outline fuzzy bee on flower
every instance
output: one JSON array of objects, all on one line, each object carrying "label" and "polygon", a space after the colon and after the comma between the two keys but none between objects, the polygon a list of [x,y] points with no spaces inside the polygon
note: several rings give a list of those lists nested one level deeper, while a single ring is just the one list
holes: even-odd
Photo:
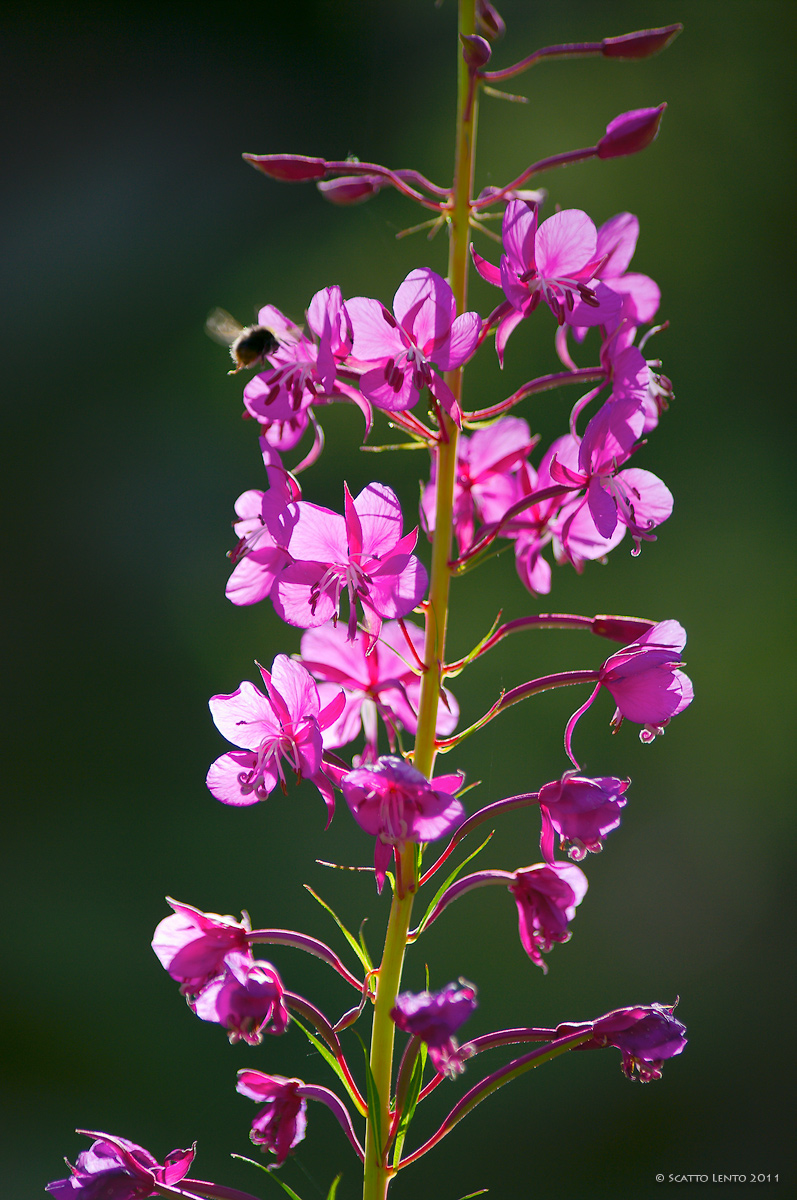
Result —
[{"label": "fuzzy bee on flower", "polygon": [[234,374],[243,369],[249,369],[262,365],[269,355],[278,350],[279,342],[273,331],[265,325],[258,325],[243,326],[224,309],[217,307],[212,310],[206,321],[205,328],[208,335],[218,342],[229,347],[231,357],[235,365],[227,374]]}]

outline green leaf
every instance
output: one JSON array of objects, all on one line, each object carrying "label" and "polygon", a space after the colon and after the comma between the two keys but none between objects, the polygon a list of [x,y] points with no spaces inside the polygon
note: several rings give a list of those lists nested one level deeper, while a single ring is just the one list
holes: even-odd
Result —
[{"label": "green leaf", "polygon": [[348,1094],[361,1114],[365,1115],[359,1101],[350,1088],[347,1078],[334,1055],[325,1044],[310,1031],[293,1013],[292,1022],[299,1027],[308,1039],[334,1071],[343,1084]]},{"label": "green leaf", "polygon": [[364,927],[368,918],[364,918],[360,926],[358,933],[358,938],[364,957],[366,970],[373,970],[373,963],[364,938]]},{"label": "green leaf", "polygon": [[293,1200],[302,1200],[295,1191],[275,1174],[273,1168],[241,1155],[233,1153],[231,1157],[235,1158],[248,1163],[262,1170],[274,1180],[287,1194]]},{"label": "green leaf", "polygon": [[[333,1181],[329,1190],[326,1200],[335,1200],[338,1185],[343,1175],[338,1174]],[[463,1200],[467,1200],[467,1198],[463,1198]]]},{"label": "green leaf", "polygon": [[366,971],[372,969],[372,964],[366,953],[362,950],[360,944],[348,930],[328,904],[324,901],[319,896],[310,885],[304,884],[305,888],[318,903],[331,915],[356,955],[358,959]]},{"label": "green leaf", "polygon": [[465,1196],[461,1197],[460,1200],[473,1200],[473,1198],[487,1193],[490,1189],[484,1188],[477,1191],[470,1193]]},{"label": "green leaf", "polygon": [[425,927],[432,912],[445,891],[455,880],[464,867],[484,849],[492,838],[494,831],[491,831],[486,840],[454,869],[440,886],[431,901],[418,927],[416,936],[419,936]]},{"label": "green leaf", "polygon": [[397,1132],[394,1150],[393,1165],[398,1167],[404,1142],[408,1128],[416,1107],[421,1089],[427,1054],[427,1046],[423,1043],[414,1066],[402,1114]]},{"label": "green leaf", "polygon": [[377,1155],[377,1159],[381,1161],[383,1143],[381,1105],[377,1086],[370,1065],[368,1050],[359,1034],[354,1030],[355,1035],[362,1045],[365,1060],[368,1113],[368,1122],[374,1141]]}]

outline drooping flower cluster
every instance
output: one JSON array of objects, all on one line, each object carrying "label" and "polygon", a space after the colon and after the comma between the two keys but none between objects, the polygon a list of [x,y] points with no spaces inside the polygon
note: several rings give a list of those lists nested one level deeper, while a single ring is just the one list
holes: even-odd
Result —
[{"label": "drooping flower cluster", "polygon": [[202,912],[194,907],[168,899],[175,914],[163,919],[156,929],[152,944],[157,957],[170,976],[181,984],[180,991],[186,996],[189,1006],[201,1020],[220,1024],[225,1028],[232,1043],[242,1040],[251,1045],[260,1044],[264,1032],[282,1034],[290,1020],[284,1000],[285,989],[276,968],[264,960],[255,960],[251,954],[248,918],[237,923],[232,917]]}]

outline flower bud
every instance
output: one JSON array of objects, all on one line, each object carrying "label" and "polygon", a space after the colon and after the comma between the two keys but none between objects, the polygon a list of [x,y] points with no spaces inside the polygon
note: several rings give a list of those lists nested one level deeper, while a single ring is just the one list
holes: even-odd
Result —
[{"label": "flower bud", "polygon": [[476,9],[476,27],[481,36],[490,41],[497,40],[504,36],[506,27],[502,18],[493,5],[487,0],[477,0]]},{"label": "flower bud", "polygon": [[667,105],[663,102],[659,107],[634,110],[620,115],[607,125],[606,134],[599,141],[597,147],[597,156],[602,159],[631,155],[646,148],[657,136],[662,114]]},{"label": "flower bud", "polygon": [[491,49],[488,42],[483,37],[476,35],[459,35],[463,48],[463,58],[471,71],[478,71],[488,63],[491,57]]},{"label": "flower bud", "polygon": [[601,52],[607,58],[640,59],[651,56],[666,48],[683,29],[682,24],[678,23],[665,27],[635,32],[617,37],[603,39]]},{"label": "flower bud", "polygon": [[378,193],[384,181],[382,177],[375,175],[362,175],[360,176],[341,176],[335,179],[318,181],[316,185],[323,197],[332,203],[343,206],[362,203]]},{"label": "flower bud", "polygon": [[294,182],[322,179],[326,172],[326,162],[322,159],[290,154],[278,155],[262,155],[242,154],[244,159],[267,176],[281,181]]},{"label": "flower bud", "polygon": [[591,621],[591,631],[595,634],[626,645],[633,642],[653,628],[656,622],[628,617],[608,615],[598,615]]}]

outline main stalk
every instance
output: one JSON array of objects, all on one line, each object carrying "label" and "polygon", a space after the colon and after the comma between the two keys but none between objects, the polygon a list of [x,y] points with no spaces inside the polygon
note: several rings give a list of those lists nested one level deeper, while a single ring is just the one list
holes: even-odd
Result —
[{"label": "main stalk", "polygon": [[[370,1065],[380,1110],[380,1120],[367,1119],[363,1200],[385,1200],[393,1171],[384,1161],[382,1146],[378,1146],[376,1132],[380,1127],[383,1146],[390,1126],[390,1104],[395,1026],[389,1014],[400,986],[417,876],[415,847],[409,843],[402,853],[398,877],[403,885],[394,892],[378,979],[373,1022]],[[437,462],[437,494],[429,595],[427,604],[424,661],[427,668],[422,680],[414,758],[415,768],[431,778],[435,757],[435,729],[442,675],[450,589],[454,486],[456,475],[458,429],[445,413],[441,413],[442,433]],[[458,314],[466,311],[469,252],[469,223],[477,118],[477,92],[458,43],[458,90],[454,184],[448,213],[449,233],[448,281],[453,290]],[[472,35],[475,31],[475,0],[459,0],[459,34]],[[462,393],[462,368],[446,373],[445,379],[459,403]]]}]

